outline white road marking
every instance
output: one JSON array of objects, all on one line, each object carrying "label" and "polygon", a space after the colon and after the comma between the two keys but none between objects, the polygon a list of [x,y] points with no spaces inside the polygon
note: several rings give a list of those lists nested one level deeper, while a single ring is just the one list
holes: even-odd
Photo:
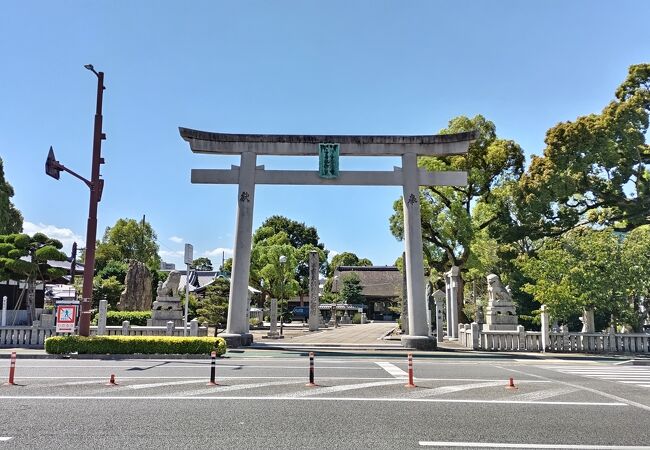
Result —
[{"label": "white road marking", "polygon": [[456,442],[434,441],[419,441],[420,446],[439,447],[452,447],[475,448],[512,448],[535,449],[565,449],[588,450],[650,450],[650,446],[627,446],[591,445],[553,444],[499,443],[473,442]]},{"label": "white road marking", "polygon": [[0,396],[0,400],[58,400],[62,401],[97,400],[133,400],[137,401],[148,400],[220,400],[291,401],[330,401],[339,402],[343,401],[360,402],[376,402],[399,403],[419,402],[424,403],[454,403],[485,404],[522,405],[533,405],[540,406],[544,405],[555,406],[590,406],[623,407],[628,406],[628,403],[608,402],[584,402],[524,401],[500,400],[466,399],[414,398],[365,398],[343,397],[292,397],[286,396],[282,397],[262,396],[188,396],[182,397],[172,396],[128,396],[123,396]]},{"label": "white road marking", "polygon": [[403,383],[403,380],[398,380],[393,379],[386,381],[365,383],[346,385],[342,385],[326,387],[314,388],[309,389],[290,394],[280,395],[277,397],[288,398],[296,398],[313,396],[323,394],[328,394],[347,391],[367,388],[380,386],[384,386]]},{"label": "white road marking", "polygon": [[12,437],[4,437],[0,436],[0,441],[8,441],[12,439],[14,438]]},{"label": "white road marking", "polygon": [[544,369],[557,371],[563,373],[590,378],[627,384],[632,384],[643,387],[650,381],[650,367],[609,366],[605,367],[601,366],[592,368],[578,367],[570,365],[562,366],[538,366]]},{"label": "white road marking", "polygon": [[[515,369],[494,365],[497,367],[508,371],[549,381],[571,387],[581,390],[594,393],[610,399],[625,403],[625,404],[645,410],[650,411],[650,406],[640,403],[595,389],[570,383],[555,379],[553,379],[540,375],[530,373]],[[543,369],[543,366],[537,366]],[[546,370],[555,370],[547,368]]]},{"label": "white road marking", "polygon": [[[165,382],[155,383],[138,384],[130,385],[107,386],[99,390],[91,391],[84,393],[87,394],[106,393],[118,391],[150,389],[163,387],[170,386],[192,384],[202,383],[207,383],[204,379],[202,380],[185,380]],[[119,379],[116,381],[119,383]]]},{"label": "white road marking", "polygon": [[174,395],[180,396],[180,397],[196,395],[203,395],[215,393],[258,388],[262,387],[298,384],[303,381],[292,380],[288,381],[283,381],[260,383],[241,384],[237,385],[207,387],[204,389],[200,389],[189,391],[179,392]]},{"label": "white road marking", "polygon": [[408,373],[391,363],[387,362],[377,362],[375,363],[391,375],[396,378],[408,378]]},{"label": "white road marking", "polygon": [[567,387],[565,388],[551,389],[515,395],[509,398],[513,400],[520,401],[524,400],[529,401],[540,400],[554,397],[567,394],[578,391],[579,390],[575,388]]},{"label": "white road marking", "polygon": [[479,388],[497,386],[505,386],[504,381],[493,381],[489,382],[465,384],[461,385],[445,386],[429,389],[424,389],[412,391],[410,393],[409,398],[420,398],[432,396],[441,395]]},{"label": "white road marking", "polygon": [[[108,376],[21,376],[19,380],[99,380],[108,381]],[[132,380],[180,380],[182,379],[205,380],[207,383],[208,377],[188,376],[119,376],[117,381]],[[273,379],[286,379],[307,380],[307,376],[217,376],[217,380]],[[418,381],[483,382],[494,381],[500,381],[494,378],[489,379],[481,378],[431,378],[417,377]],[[317,380],[387,380],[387,377],[341,377],[331,376],[323,377],[317,376]],[[538,383],[551,383],[551,380],[523,379],[517,382]],[[501,382],[506,383],[503,379]]]}]

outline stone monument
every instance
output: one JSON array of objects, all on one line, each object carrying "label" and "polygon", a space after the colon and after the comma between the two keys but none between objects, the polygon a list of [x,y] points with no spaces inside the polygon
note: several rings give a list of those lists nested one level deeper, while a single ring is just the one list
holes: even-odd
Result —
[{"label": "stone monument", "polygon": [[510,293],[502,284],[498,276],[494,274],[487,275],[488,291],[488,305],[486,309],[485,316],[486,322],[483,326],[483,330],[487,331],[510,330],[516,330],[518,323],[515,306]]},{"label": "stone monument", "polygon": [[163,283],[159,283],[156,300],[153,302],[152,313],[152,318],[147,320],[147,326],[166,326],[169,321],[173,322],[175,327],[183,327],[183,309],[178,291],[181,273],[177,271],[173,271],[169,273],[167,280]]},{"label": "stone monument", "polygon": [[120,296],[120,300],[117,305],[117,309],[121,311],[145,311],[151,309],[152,303],[152,277],[151,273],[144,263],[132,259],[129,263],[128,270],[125,279],[125,287]]}]

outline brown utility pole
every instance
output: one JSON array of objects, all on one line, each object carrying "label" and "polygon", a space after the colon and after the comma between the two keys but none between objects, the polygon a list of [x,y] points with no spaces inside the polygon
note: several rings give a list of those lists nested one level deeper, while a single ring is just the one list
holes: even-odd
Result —
[{"label": "brown utility pole", "polygon": [[97,86],[96,109],[94,124],[93,151],[91,169],[91,179],[89,180],[60,164],[55,157],[51,146],[46,163],[46,174],[58,180],[61,169],[83,181],[90,188],[89,216],[88,214],[84,268],[81,310],[78,327],[79,336],[90,336],[90,311],[92,303],[92,292],[94,272],[97,225],[97,214],[98,204],[101,199],[104,183],[100,176],[100,165],[105,162],[101,155],[101,143],[106,137],[102,130],[102,108],[104,84],[104,73],[96,71],[92,64],[84,65],[87,70],[92,71],[98,78]]}]

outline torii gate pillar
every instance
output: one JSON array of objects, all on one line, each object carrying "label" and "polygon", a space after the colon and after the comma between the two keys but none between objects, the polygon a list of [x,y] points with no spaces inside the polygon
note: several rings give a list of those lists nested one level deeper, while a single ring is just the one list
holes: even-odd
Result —
[{"label": "torii gate pillar", "polygon": [[430,336],[430,332],[426,319],[427,313],[426,308],[421,225],[421,219],[417,159],[417,155],[413,153],[407,153],[402,156],[402,169],[404,174],[403,185],[404,235],[405,246],[406,268],[407,297],[409,334],[402,337],[402,342],[405,347],[427,350],[436,348],[436,340]]}]

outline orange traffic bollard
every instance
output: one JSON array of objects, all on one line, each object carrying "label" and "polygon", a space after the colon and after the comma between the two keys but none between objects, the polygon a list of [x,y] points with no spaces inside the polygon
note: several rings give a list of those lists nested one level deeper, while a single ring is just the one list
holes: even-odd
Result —
[{"label": "orange traffic bollard", "polygon": [[12,352],[11,354],[11,358],[9,375],[9,379],[7,383],[4,384],[6,385],[15,385],[14,380],[16,361],[16,352]]},{"label": "orange traffic bollard", "polygon": [[110,378],[108,383],[106,383],[106,386],[116,386],[117,384],[115,380],[115,375],[111,373]]},{"label": "orange traffic bollard", "polygon": [[405,385],[405,387],[410,388],[414,388],[417,386],[414,384],[413,377],[413,366],[412,353],[408,353],[408,384]]},{"label": "orange traffic bollard", "polygon": [[510,377],[508,386],[506,386],[506,389],[518,389],[515,385],[512,377]]}]

